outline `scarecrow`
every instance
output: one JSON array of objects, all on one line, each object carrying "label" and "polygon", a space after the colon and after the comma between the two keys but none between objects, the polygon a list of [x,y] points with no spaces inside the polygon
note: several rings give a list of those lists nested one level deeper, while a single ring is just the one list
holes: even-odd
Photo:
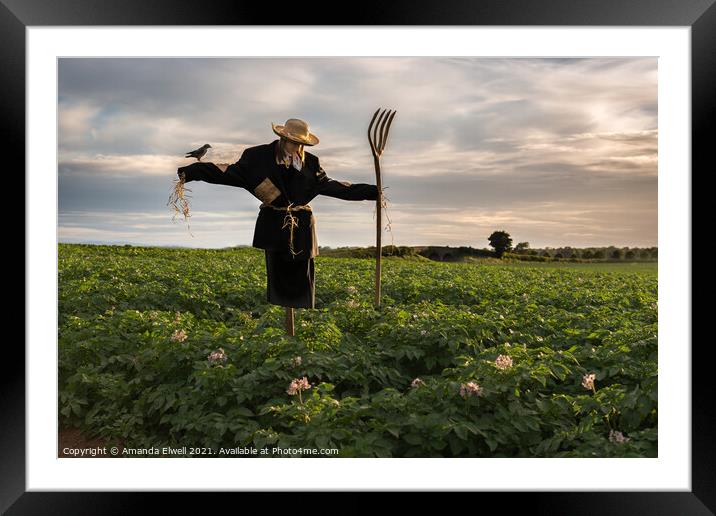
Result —
[{"label": "scarecrow", "polygon": [[377,200],[379,192],[376,185],[335,180],[328,177],[315,154],[304,151],[304,146],[313,146],[319,143],[318,137],[309,131],[309,126],[305,121],[291,118],[283,125],[271,124],[274,133],[280,137],[270,143],[246,148],[236,163],[224,165],[198,161],[178,169],[180,184],[192,181],[200,181],[244,188],[261,201],[252,246],[264,250],[267,276],[267,299],[269,303],[286,307],[286,324],[288,333],[293,335],[293,308],[315,308],[315,287],[314,258],[318,253],[315,218],[308,203],[318,195],[324,195],[345,200]]}]

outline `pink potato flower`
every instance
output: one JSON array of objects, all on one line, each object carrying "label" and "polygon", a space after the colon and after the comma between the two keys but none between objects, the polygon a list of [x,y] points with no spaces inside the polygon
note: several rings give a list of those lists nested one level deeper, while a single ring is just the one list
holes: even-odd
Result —
[{"label": "pink potato flower", "polygon": [[301,391],[307,390],[311,388],[311,384],[308,381],[306,377],[299,379],[294,379],[291,383],[289,387],[286,392],[290,395],[295,395]]},{"label": "pink potato flower", "polygon": [[411,383],[411,387],[413,388],[417,388],[419,386],[424,385],[424,381],[423,380],[419,378],[415,378]]},{"label": "pink potato flower", "polygon": [[591,373],[583,376],[582,385],[585,388],[590,390],[594,390],[595,373]]},{"label": "pink potato flower", "polygon": [[188,337],[188,336],[184,330],[175,330],[172,336],[171,335],[171,340],[175,342],[181,342],[185,341]]},{"label": "pink potato flower", "polygon": [[500,355],[496,358],[495,362],[495,366],[499,369],[504,370],[509,368],[512,367],[513,363],[512,358],[508,356],[504,355]]},{"label": "pink potato flower", "polygon": [[223,363],[227,361],[227,356],[223,348],[219,348],[218,350],[213,352],[208,355],[208,359],[209,363],[213,365],[219,363]]},{"label": "pink potato flower", "polygon": [[465,399],[469,396],[481,396],[483,388],[476,383],[471,381],[465,384],[462,384],[460,388],[460,396]]},{"label": "pink potato flower", "polygon": [[621,431],[610,430],[609,437],[609,441],[612,442],[619,443],[623,443],[627,442],[631,439],[624,436]]}]

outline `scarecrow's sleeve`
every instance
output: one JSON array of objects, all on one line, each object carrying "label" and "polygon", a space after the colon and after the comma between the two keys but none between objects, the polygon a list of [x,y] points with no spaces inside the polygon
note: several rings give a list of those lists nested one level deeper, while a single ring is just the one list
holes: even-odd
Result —
[{"label": "scarecrow's sleeve", "polygon": [[378,190],[376,185],[361,183],[351,183],[347,181],[340,181],[329,178],[326,173],[319,164],[318,170],[316,174],[318,193],[319,194],[346,200],[377,200],[378,194]]},{"label": "scarecrow's sleeve", "polygon": [[221,164],[217,165],[210,162],[202,162],[198,161],[189,165],[178,168],[177,174],[180,178],[183,173],[185,176],[185,182],[196,181],[204,181],[209,183],[226,185],[244,188],[250,188],[247,181],[248,175],[248,163],[245,151],[237,163],[229,164]]}]

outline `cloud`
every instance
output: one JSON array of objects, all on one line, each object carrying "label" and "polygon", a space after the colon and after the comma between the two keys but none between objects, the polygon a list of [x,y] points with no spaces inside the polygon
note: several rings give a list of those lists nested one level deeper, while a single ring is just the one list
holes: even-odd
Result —
[{"label": "cloud", "polygon": [[[396,216],[396,234],[405,242],[463,238],[470,224],[484,230],[500,222],[525,233],[524,239],[548,244],[570,238],[610,244],[614,238],[656,243],[658,154],[656,58],[593,58],[565,59],[414,57],[315,58],[62,58],[59,63],[59,213],[73,211],[150,212],[165,203],[178,166],[188,163],[183,154],[207,142],[213,146],[205,161],[236,162],[244,148],[276,139],[269,125],[294,117],[306,119],[322,142],[308,151],[317,154],[330,178],[372,183],[376,182],[366,131],[371,117],[378,107],[398,110],[381,163],[385,185]],[[324,225],[322,237],[332,242],[342,239],[371,242],[374,229],[364,222],[365,208],[321,196],[312,203],[357,224],[349,238],[339,218]],[[195,206],[199,211],[222,213],[254,209],[257,201],[244,191],[204,183],[192,185]],[[173,237],[147,222],[115,221],[114,231],[140,231],[146,238],[164,241]],[[401,221],[410,220],[412,209],[431,214],[409,229]],[[462,211],[440,218],[446,205]],[[599,211],[606,200],[610,203],[606,215]],[[530,211],[541,205],[539,217]],[[224,241],[218,235],[205,242]]]}]

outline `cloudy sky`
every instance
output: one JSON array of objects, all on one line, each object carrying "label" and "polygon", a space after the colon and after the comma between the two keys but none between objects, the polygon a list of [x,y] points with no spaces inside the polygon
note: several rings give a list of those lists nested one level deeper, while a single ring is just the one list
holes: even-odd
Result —
[{"label": "cloudy sky", "polygon": [[[250,246],[259,203],[247,190],[198,182],[191,182],[191,235],[182,219],[173,220],[167,201],[178,167],[191,162],[182,155],[208,142],[213,146],[204,161],[235,162],[244,148],[274,141],[271,122],[282,124],[289,118],[305,119],[321,143],[305,150],[317,154],[326,173],[334,179],[375,184],[373,162],[366,134],[372,114],[380,107],[398,110],[381,163],[392,231],[383,235],[384,244],[488,247],[487,237],[493,230],[506,230],[516,242],[528,241],[532,247],[657,246],[657,58],[577,58],[573,59],[374,57],[270,58],[59,58],[58,108],[59,124],[58,191],[60,241],[204,247]],[[345,201],[320,195],[311,203],[316,217],[319,246],[375,245],[375,202]]]}]

